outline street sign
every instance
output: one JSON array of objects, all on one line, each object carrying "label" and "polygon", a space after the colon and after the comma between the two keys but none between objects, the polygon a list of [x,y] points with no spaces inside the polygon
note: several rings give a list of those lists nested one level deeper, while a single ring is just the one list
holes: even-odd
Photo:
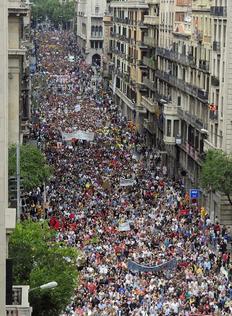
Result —
[{"label": "street sign", "polygon": [[199,191],[199,189],[190,189],[190,198],[193,199],[198,199],[200,194]]}]

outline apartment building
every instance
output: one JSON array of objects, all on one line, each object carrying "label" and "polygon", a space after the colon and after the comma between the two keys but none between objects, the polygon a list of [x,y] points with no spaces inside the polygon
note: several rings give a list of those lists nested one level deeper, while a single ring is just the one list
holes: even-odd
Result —
[{"label": "apartment building", "polygon": [[7,46],[7,0],[0,1],[0,21],[1,19],[0,28],[1,41],[0,50],[0,71],[1,81],[0,96],[1,100],[0,107],[0,162],[1,160],[0,169],[0,254],[1,252],[0,261],[0,314],[5,316],[5,308],[6,286],[6,239],[5,216],[5,211],[8,205],[7,176],[8,178],[7,169],[8,141],[8,103],[7,80],[7,75],[8,71],[7,67],[8,63]]},{"label": "apartment building", "polygon": [[103,46],[103,19],[106,8],[106,0],[90,0],[92,1],[84,0],[77,0],[76,6],[77,22],[77,41],[82,50],[82,52],[86,57],[87,63],[92,64],[96,64],[100,66],[102,62]]},{"label": "apartment building", "polygon": [[150,147],[157,146],[161,148],[162,142],[156,142],[163,139],[163,122],[162,113],[158,101],[165,98],[165,96],[158,95],[157,90],[155,71],[156,71],[158,66],[157,61],[156,50],[158,46],[159,40],[159,33],[160,17],[159,13],[160,9],[160,0],[146,0],[145,2],[149,5],[148,14],[144,16],[144,22],[147,26],[146,32],[144,38],[144,42],[148,47],[147,51],[143,58],[143,63],[147,68],[146,75],[143,80],[144,83],[147,88],[147,94],[142,96],[141,105],[146,109],[146,113],[145,117],[143,121],[143,131],[145,135],[147,145]]},{"label": "apartment building", "polygon": [[141,104],[142,98],[147,92],[147,88],[143,81],[147,68],[143,63],[143,58],[146,54],[148,47],[144,40],[147,27],[144,23],[145,16],[148,11],[148,4],[141,0],[129,0],[125,1],[111,1],[110,6],[112,17],[112,25],[111,42],[113,70],[112,88],[115,95],[115,101],[124,116],[136,124],[138,131],[142,130],[143,119],[146,114],[146,111]]},{"label": "apartment building", "polygon": [[[223,0],[212,0],[210,9],[211,29],[211,38],[210,79],[209,112],[209,117],[207,137],[204,142],[204,150],[213,149],[221,149],[228,154],[232,152],[232,113],[230,88],[232,84],[231,79],[231,72],[230,61],[232,54],[231,40],[232,12],[232,5],[231,1]],[[210,192],[207,196],[206,201],[206,205],[209,210],[212,219],[218,218],[222,224],[232,224],[232,216],[231,207],[226,197],[218,193]]]},{"label": "apartment building", "polygon": [[25,0],[8,0],[8,65],[9,69],[8,76],[8,86],[9,94],[8,107],[9,111],[8,115],[9,139],[9,143],[15,143],[18,141],[22,142],[24,136],[27,132],[27,123],[30,116],[30,97],[31,93],[30,88],[29,57],[30,33],[30,8],[29,1]]},{"label": "apartment building", "polygon": [[[231,55],[229,26],[231,22],[229,13],[232,9],[232,2],[224,0],[147,0],[141,1],[127,0],[125,1],[111,1],[110,5],[112,18],[111,37],[112,64],[114,65],[112,88],[115,94],[115,100],[121,111],[130,120],[136,122],[137,128],[145,136],[147,145],[158,147],[166,157],[166,162],[170,175],[182,175],[187,189],[200,187],[199,178],[202,163],[206,152],[211,148],[219,148],[230,154],[232,150],[232,127],[231,98],[229,93],[231,85],[230,65]],[[223,223],[232,223],[232,214],[226,198],[217,193],[202,192],[202,201],[210,212],[213,221],[216,217]]]},{"label": "apartment building", "polygon": [[112,56],[111,41],[110,41],[112,29],[112,16],[110,10],[110,1],[107,1],[107,4],[104,17],[103,18],[103,31],[104,37],[103,46],[102,67],[102,73],[105,85],[106,89],[107,88],[109,84],[109,80],[112,80],[112,67],[113,65],[111,61],[112,60]]},{"label": "apartment building", "polygon": [[[0,107],[0,190],[0,250],[1,254],[0,259],[0,315],[27,316],[31,316],[31,309],[28,300],[28,287],[17,286],[13,291],[11,273],[11,262],[8,258],[8,245],[9,237],[15,227],[16,221],[16,209],[8,209],[8,144],[19,139],[20,123],[19,117],[20,105],[20,98],[19,94],[21,77],[20,76],[23,65],[23,59],[21,54],[19,38],[21,38],[21,29],[18,28],[18,20],[24,12],[25,8],[25,2],[8,0],[0,0],[0,35],[1,39],[0,52],[0,72],[1,76],[0,93],[1,102]],[[14,123],[17,127],[13,126],[13,114],[16,120]]]}]

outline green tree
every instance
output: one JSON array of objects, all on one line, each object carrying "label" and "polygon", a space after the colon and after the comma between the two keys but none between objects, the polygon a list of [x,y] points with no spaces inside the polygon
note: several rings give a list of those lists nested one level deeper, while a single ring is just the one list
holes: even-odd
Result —
[{"label": "green tree", "polygon": [[30,293],[30,302],[33,308],[33,316],[55,316],[60,314],[70,302],[71,299],[77,286],[78,276],[76,262],[80,254],[76,249],[54,241],[55,231],[49,228],[47,222],[38,222],[27,221],[17,224],[16,228],[11,237],[9,245],[9,252],[10,256],[13,260],[13,272],[14,284],[29,284],[32,289],[48,282],[55,281],[58,283],[58,287],[52,290],[35,290]]},{"label": "green tree", "polygon": [[47,18],[53,23],[57,26],[62,22],[65,26],[69,21],[73,19],[75,14],[75,2],[73,1],[69,1],[49,0],[34,0],[34,2],[32,8],[32,15],[34,20],[36,21],[40,18],[43,21]]},{"label": "green tree", "polygon": [[[46,158],[42,152],[34,145],[28,144],[20,146],[20,173],[23,180],[23,185],[25,190],[30,190],[40,185],[50,177],[52,173],[52,169],[46,162]],[[9,149],[9,176],[16,176],[16,146],[12,145]]]},{"label": "green tree", "polygon": [[231,197],[232,193],[232,155],[226,155],[223,151],[219,150],[209,150],[206,155],[205,161],[203,163],[201,174],[201,181],[202,187],[208,190],[217,191],[222,193],[226,195],[231,205],[232,205],[232,201]]}]

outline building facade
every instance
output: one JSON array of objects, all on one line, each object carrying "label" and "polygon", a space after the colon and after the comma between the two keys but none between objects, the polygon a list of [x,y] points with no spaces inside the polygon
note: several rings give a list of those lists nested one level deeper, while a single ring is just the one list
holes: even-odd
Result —
[{"label": "building facade", "polygon": [[[208,149],[212,148],[221,149],[228,153],[232,152],[232,127],[231,102],[229,93],[231,84],[229,63],[231,51],[229,26],[232,18],[229,14],[232,4],[229,0],[146,0],[142,1],[126,0],[124,1],[110,1],[110,13],[112,17],[110,52],[112,52],[110,65],[113,64],[112,88],[115,95],[115,101],[122,113],[130,120],[136,123],[137,128],[145,137],[147,146],[159,148],[164,155],[170,175],[177,175],[183,178],[186,189],[200,188],[199,178],[202,162]],[[217,218],[224,224],[232,223],[232,212],[226,198],[217,193],[201,192],[202,201],[210,212],[211,220]]]},{"label": "building facade", "polygon": [[[210,9],[211,33],[211,39],[210,80],[209,120],[207,138],[204,142],[204,148],[206,152],[209,149],[220,149],[229,154],[232,152],[232,120],[230,88],[232,83],[231,80],[231,73],[230,60],[232,52],[230,28],[232,24],[232,4],[230,1],[222,0],[223,1],[212,0]],[[228,198],[218,193],[211,192],[207,195],[206,204],[210,211],[212,219],[218,218],[224,224],[232,223],[232,217],[231,206],[228,201]]]},{"label": "building facade", "polygon": [[136,124],[138,130],[141,131],[144,117],[146,115],[146,111],[141,104],[143,95],[147,94],[147,88],[143,81],[147,68],[143,63],[143,59],[149,47],[144,43],[147,26],[144,24],[145,16],[148,12],[148,5],[143,1],[129,0],[127,1],[111,1],[110,6],[112,17],[111,48],[112,52],[113,73],[112,86],[115,97],[115,101],[124,116],[125,116]]},{"label": "building facade", "polygon": [[7,83],[8,73],[8,59],[7,48],[8,44],[7,41],[8,35],[7,16],[7,0],[0,1],[0,21],[1,19],[0,28],[1,43],[0,48],[0,73],[1,77],[0,94],[1,103],[0,104],[0,168],[0,250],[1,254],[0,259],[0,271],[1,269],[0,278],[0,314],[5,316],[5,312],[6,282],[6,239],[5,216],[5,211],[8,205],[8,192],[7,188],[8,178],[8,167],[7,163],[8,147],[8,87]]},{"label": "building facade", "polygon": [[[18,71],[20,66],[21,56],[18,51],[19,43],[18,39],[21,35],[13,16],[17,17],[21,15],[21,6],[25,5],[22,1],[3,0],[0,3],[0,35],[1,39],[0,52],[0,72],[1,76],[0,93],[1,102],[0,107],[0,250],[1,254],[0,259],[0,315],[31,315],[31,310],[27,299],[27,305],[22,302],[15,306],[13,300],[13,291],[11,281],[11,275],[8,257],[8,245],[9,237],[15,227],[16,221],[16,209],[8,209],[8,144],[19,139],[19,128],[20,123],[19,118],[19,86],[21,78]],[[14,107],[16,121],[14,123],[18,127],[17,131],[13,132],[13,128],[12,107]],[[28,287],[25,293],[24,297],[28,296]],[[12,76],[13,83],[9,81],[11,76]],[[16,58],[18,52],[20,57]],[[12,138],[9,137],[10,132]]]},{"label": "building facade", "polygon": [[112,28],[112,16],[110,10],[109,1],[107,1],[107,4],[105,14],[103,18],[103,37],[104,35],[103,47],[102,68],[102,75],[104,80],[105,86],[106,89],[109,85],[109,81],[112,80],[112,65],[113,67],[112,58],[112,47],[110,39],[111,38]]},{"label": "building facade", "polygon": [[30,10],[29,1],[17,0],[8,0],[8,65],[9,69],[8,78],[8,86],[9,94],[8,107],[9,111],[8,115],[9,124],[8,122],[9,132],[9,143],[15,143],[18,141],[22,142],[24,133],[26,133],[27,122],[30,117],[30,84],[29,61],[27,42],[29,42],[30,24]]},{"label": "building facade", "polygon": [[77,22],[77,42],[81,48],[82,52],[86,58],[87,63],[92,64],[96,64],[100,66],[102,62],[103,44],[103,18],[105,13],[106,7],[106,0],[94,0],[90,1],[86,0],[77,0],[76,6]]}]

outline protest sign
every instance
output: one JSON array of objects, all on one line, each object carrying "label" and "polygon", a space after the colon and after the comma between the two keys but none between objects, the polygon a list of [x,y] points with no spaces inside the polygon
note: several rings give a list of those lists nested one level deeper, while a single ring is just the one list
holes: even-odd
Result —
[{"label": "protest sign", "polygon": [[122,187],[133,186],[135,184],[135,180],[133,178],[129,179],[120,178],[120,186]]},{"label": "protest sign", "polygon": [[78,131],[77,132],[77,138],[81,140],[92,141],[94,140],[94,132]]},{"label": "protest sign", "polygon": [[94,139],[94,132],[92,132],[77,130],[79,131],[69,132],[62,132],[62,137],[63,141],[70,141],[74,139],[84,140],[89,141],[93,141]]},{"label": "protest sign", "polygon": [[177,261],[175,258],[171,260],[159,265],[153,266],[142,265],[131,260],[128,261],[128,269],[132,271],[143,272],[157,272],[163,270],[169,270],[174,269],[177,265]]},{"label": "protest sign", "polygon": [[127,222],[121,223],[119,225],[118,230],[122,232],[125,231],[130,231],[130,225],[128,221]]},{"label": "protest sign", "polygon": [[80,105],[81,104],[77,104],[75,107],[75,112],[79,112],[81,108]]}]

